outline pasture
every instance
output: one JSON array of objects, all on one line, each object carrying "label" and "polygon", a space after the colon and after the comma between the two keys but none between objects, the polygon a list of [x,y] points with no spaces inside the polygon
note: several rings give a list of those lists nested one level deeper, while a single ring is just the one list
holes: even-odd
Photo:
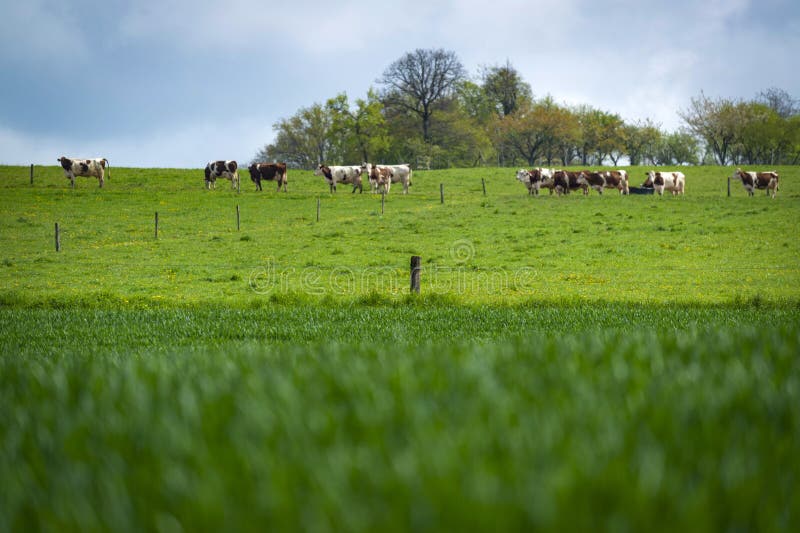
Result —
[{"label": "pasture", "polygon": [[[800,244],[795,233],[800,214],[800,169],[782,166],[778,198],[749,197],[736,181],[726,197],[728,168],[687,168],[686,197],[582,195],[529,197],[510,169],[415,171],[410,195],[377,196],[327,192],[325,181],[309,172],[289,171],[288,193],[276,193],[271,182],[258,194],[244,171],[239,195],[220,181],[215,191],[204,191],[202,170],[114,168],[102,191],[95,180],[79,178],[73,191],[58,167],[36,167],[33,187],[26,167],[0,167],[0,523],[0,531],[54,530],[173,531],[263,530],[350,531],[464,530],[793,530],[800,526],[800,466]],[[410,255],[422,256],[421,295],[408,295]],[[644,180],[644,168],[630,170],[633,186]],[[61,252],[54,247],[54,223],[61,227]],[[154,235],[154,212],[159,212],[159,238]]]},{"label": "pasture", "polygon": [[[257,306],[270,299],[327,298],[350,301],[366,297],[395,300],[407,295],[410,256],[422,256],[422,293],[439,295],[464,303],[511,304],[529,301],[585,301],[719,303],[756,298],[773,302],[800,297],[799,242],[795,235],[800,206],[797,168],[781,168],[781,189],[774,201],[761,194],[749,199],[739,183],[732,183],[732,198],[725,197],[729,169],[702,167],[688,169],[686,197],[621,197],[609,190],[602,196],[529,197],[510,169],[415,171],[410,195],[388,194],[382,215],[378,195],[328,192],[323,180],[307,172],[289,172],[289,194],[276,193],[269,182],[260,194],[242,173],[242,193],[236,194],[223,180],[215,191],[203,190],[202,170],[116,169],[102,191],[95,180],[80,177],[73,191],[57,166],[37,169],[34,187],[30,187],[27,167],[1,167],[0,176],[1,300],[36,305],[103,302],[141,305],[222,303],[239,307]],[[60,224],[62,251],[54,253],[54,223]],[[630,169],[634,185],[644,180],[644,169]],[[154,236],[154,213],[159,212],[159,236]],[[316,198],[320,198],[320,221],[316,221]],[[236,205],[240,207],[240,230],[236,226]],[[445,204],[440,203],[440,184],[444,185]],[[481,179],[485,179],[487,194],[483,196]]]}]

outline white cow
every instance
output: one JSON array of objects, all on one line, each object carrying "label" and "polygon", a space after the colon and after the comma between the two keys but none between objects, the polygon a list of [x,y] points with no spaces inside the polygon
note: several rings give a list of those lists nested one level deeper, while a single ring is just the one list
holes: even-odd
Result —
[{"label": "white cow", "polygon": [[110,166],[106,158],[80,159],[69,158],[62,156],[57,160],[61,165],[64,171],[65,177],[69,178],[71,182],[71,186],[74,187],[76,176],[92,177],[97,177],[99,181],[99,187],[102,188],[104,183],[104,176],[105,166],[109,167],[108,177],[110,178]]},{"label": "white cow", "polygon": [[319,165],[313,175],[322,176],[329,185],[331,192],[335,192],[337,183],[353,184],[353,193],[358,189],[360,193],[363,192],[362,177],[362,166],[333,166]]},{"label": "white cow", "polygon": [[647,179],[641,187],[654,188],[659,195],[663,195],[664,191],[670,191],[673,195],[684,194],[685,186],[685,177],[683,173],[678,171],[672,172],[649,171],[646,173]]},{"label": "white cow", "polygon": [[[393,183],[402,183],[404,195],[408,193],[408,188],[412,183],[412,170],[408,164],[388,165],[372,165],[366,162],[361,165],[362,170],[366,172],[369,177],[373,167],[384,168],[389,168],[392,174],[391,181]],[[377,183],[369,181],[373,188],[373,192],[377,192]]]},{"label": "white cow", "polygon": [[238,170],[238,163],[234,160],[219,160],[208,162],[205,168],[205,185],[207,189],[216,188],[216,178],[230,179],[233,189],[237,189],[239,181]]}]

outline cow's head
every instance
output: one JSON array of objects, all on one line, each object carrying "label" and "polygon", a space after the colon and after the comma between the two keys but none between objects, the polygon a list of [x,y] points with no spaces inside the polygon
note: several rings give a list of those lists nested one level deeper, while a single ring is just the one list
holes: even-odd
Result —
[{"label": "cow's head", "polygon": [[531,175],[529,171],[524,169],[521,169],[517,171],[516,175],[516,179],[525,184],[529,183]]},{"label": "cow's head", "polygon": [[742,180],[743,176],[746,175],[740,168],[737,168],[733,173],[731,176],[732,181],[733,180]]},{"label": "cow's head", "polygon": [[367,162],[362,162],[361,166],[362,172],[364,172],[368,175],[370,175],[373,165]]},{"label": "cow's head", "polygon": [[331,169],[327,166],[320,164],[316,170],[315,169],[314,175],[318,176],[322,176],[328,180],[333,180],[332,176]]},{"label": "cow's head", "polygon": [[655,172],[653,171],[649,171],[645,173],[646,177],[647,177],[644,183],[642,183],[641,187],[650,188],[654,187]]}]

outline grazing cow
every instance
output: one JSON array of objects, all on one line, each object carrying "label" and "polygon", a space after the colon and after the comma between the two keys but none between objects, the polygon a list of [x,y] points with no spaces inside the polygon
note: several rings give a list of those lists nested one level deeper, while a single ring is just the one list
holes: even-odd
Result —
[{"label": "grazing cow", "polygon": [[670,172],[648,171],[646,181],[640,186],[647,188],[653,187],[656,193],[663,195],[664,191],[670,191],[673,195],[684,194],[685,186],[685,175],[681,172]]},{"label": "grazing cow", "polygon": [[584,184],[588,187],[590,187],[598,192],[601,195],[606,184],[604,173],[591,171],[587,170],[579,171],[579,182]]},{"label": "grazing cow", "polygon": [[382,192],[388,194],[390,189],[394,172],[391,167],[385,166],[371,165],[369,177],[370,184],[374,184],[375,192]]},{"label": "grazing cow", "polygon": [[606,188],[615,188],[619,190],[620,194],[626,195],[630,194],[628,173],[624,170],[613,170],[609,171],[605,171],[604,175],[606,182]]},{"label": "grazing cow", "polygon": [[[391,183],[401,183],[403,186],[403,193],[408,194],[408,188],[412,183],[412,170],[408,164],[400,164],[398,165],[377,165],[380,167],[387,167],[391,169],[392,174]],[[361,166],[362,171],[366,172],[368,176],[371,176],[371,170],[375,165],[364,162]],[[376,191],[377,183],[370,181],[374,191]]]},{"label": "grazing cow", "polygon": [[580,172],[580,178],[581,182],[594,189],[601,195],[604,188],[617,189],[622,195],[629,194],[629,189],[627,176],[627,172],[623,170],[617,171],[599,171],[597,172],[585,170]]},{"label": "grazing cow", "polygon": [[267,181],[276,180],[278,193],[283,185],[284,192],[287,192],[287,182],[288,180],[286,163],[252,163],[248,168],[251,176],[251,180],[255,183],[257,192],[262,190],[261,181],[263,180]]},{"label": "grazing cow", "polygon": [[206,189],[215,189],[216,185],[216,179],[221,178],[230,180],[232,185],[232,189],[237,189],[239,183],[238,166],[237,162],[233,160],[220,160],[208,162],[205,168],[205,185]]},{"label": "grazing cow", "polygon": [[102,188],[104,184],[104,172],[107,165],[109,169],[108,177],[110,178],[110,166],[106,158],[84,159],[72,159],[62,156],[57,160],[61,165],[64,171],[65,177],[69,178],[71,182],[71,186],[74,187],[76,176],[92,177],[97,177],[99,181],[99,187]]},{"label": "grazing cow", "polygon": [[335,192],[337,183],[353,184],[352,194],[358,189],[360,193],[363,192],[362,177],[362,167],[358,166],[333,166],[319,165],[313,175],[322,176],[329,185],[331,192]]},{"label": "grazing cow", "polygon": [[754,196],[754,189],[765,189],[767,194],[774,199],[779,187],[779,176],[777,172],[773,171],[761,172],[743,171],[738,167],[731,177],[734,180],[740,180],[747,191],[749,196]]},{"label": "grazing cow", "polygon": [[551,195],[553,191],[553,169],[541,168],[536,168],[529,170],[521,169],[516,173],[517,180],[525,184],[529,192],[529,194],[538,195],[541,187],[549,188]]},{"label": "grazing cow", "polygon": [[[581,189],[584,195],[588,194],[589,185],[583,180],[581,180],[581,171],[573,172],[575,171],[556,170],[553,172],[552,185],[558,195],[565,194],[569,194],[569,191]],[[545,187],[550,185],[544,184]]]}]

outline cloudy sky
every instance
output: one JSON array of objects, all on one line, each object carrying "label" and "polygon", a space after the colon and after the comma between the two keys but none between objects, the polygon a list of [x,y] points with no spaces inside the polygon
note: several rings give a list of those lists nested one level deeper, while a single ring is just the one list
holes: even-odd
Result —
[{"label": "cloudy sky", "polygon": [[116,166],[201,168],[209,159],[235,159],[244,163],[274,138],[273,124],[302,108],[344,92],[352,99],[362,97],[390,63],[415,48],[443,48],[456,53],[469,73],[476,77],[480,67],[510,62],[532,87],[535,96],[552,95],[557,102],[590,105],[632,120],[650,118],[671,131],[681,126],[677,112],[702,91],[708,96],[751,99],[764,89],[775,86],[800,99],[800,3],[796,0],[521,0],[463,1],[289,0],[0,0],[0,95],[0,164],[55,164],[58,156],[106,157]]}]

